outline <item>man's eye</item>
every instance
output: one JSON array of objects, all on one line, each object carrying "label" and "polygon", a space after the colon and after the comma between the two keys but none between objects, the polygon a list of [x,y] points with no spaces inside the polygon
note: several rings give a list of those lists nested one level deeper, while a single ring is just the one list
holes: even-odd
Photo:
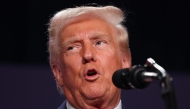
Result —
[{"label": "man's eye", "polygon": [[75,47],[71,46],[66,49],[68,50],[73,50],[74,48]]},{"label": "man's eye", "polygon": [[96,45],[100,45],[104,43],[103,41],[100,41],[96,42]]},{"label": "man's eye", "polygon": [[77,51],[82,47],[79,45],[75,44],[73,45],[69,45],[66,50],[69,51],[73,51],[71,52],[76,51]]}]

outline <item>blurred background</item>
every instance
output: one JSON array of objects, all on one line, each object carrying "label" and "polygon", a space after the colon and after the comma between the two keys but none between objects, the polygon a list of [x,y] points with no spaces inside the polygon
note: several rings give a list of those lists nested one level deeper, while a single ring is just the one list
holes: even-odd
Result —
[{"label": "blurred background", "polygon": [[[133,65],[144,64],[147,58],[151,57],[169,73],[174,79],[174,85],[176,92],[177,102],[179,109],[184,109],[189,107],[190,95],[189,93],[190,89],[190,72],[189,67],[190,55],[189,51],[190,43],[189,39],[190,33],[190,12],[189,8],[190,2],[189,0],[124,0],[70,0],[31,0],[26,2],[13,0],[7,0],[5,1],[0,1],[0,7],[1,11],[0,18],[0,26],[1,30],[0,47],[1,51],[0,56],[0,109],[25,109],[23,108],[32,109],[55,109],[65,100],[64,96],[60,95],[57,91],[53,75],[49,66],[48,60],[47,43],[48,36],[47,29],[49,20],[56,12],[66,8],[89,4],[90,3],[96,3],[100,5],[113,5],[118,7],[125,11],[126,21],[124,24],[128,29],[129,33],[130,46],[132,54],[132,61]],[[158,82],[155,82],[145,89],[141,90],[136,89],[123,91],[122,96],[123,104],[129,109],[164,109],[165,105],[163,100],[161,97],[161,88]]]}]

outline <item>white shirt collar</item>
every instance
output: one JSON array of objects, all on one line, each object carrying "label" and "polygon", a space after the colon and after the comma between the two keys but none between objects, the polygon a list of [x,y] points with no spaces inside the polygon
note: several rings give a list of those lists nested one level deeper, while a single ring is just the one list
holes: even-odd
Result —
[{"label": "white shirt collar", "polygon": [[67,109],[75,109],[67,100],[66,105]]},{"label": "white shirt collar", "polygon": [[113,109],[122,109],[122,106],[121,101],[120,99],[119,104]]},{"label": "white shirt collar", "polygon": [[[67,109],[75,109],[67,100],[66,105]],[[113,109],[122,109],[121,101],[120,99],[119,104]]]}]

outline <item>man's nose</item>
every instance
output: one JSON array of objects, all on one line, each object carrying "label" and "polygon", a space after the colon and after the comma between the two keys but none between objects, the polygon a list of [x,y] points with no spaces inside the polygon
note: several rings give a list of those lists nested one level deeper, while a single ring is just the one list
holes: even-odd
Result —
[{"label": "man's nose", "polygon": [[96,56],[95,52],[94,48],[95,49],[92,45],[86,45],[83,50],[83,63],[88,63],[92,61],[96,61],[96,60],[95,54]]}]

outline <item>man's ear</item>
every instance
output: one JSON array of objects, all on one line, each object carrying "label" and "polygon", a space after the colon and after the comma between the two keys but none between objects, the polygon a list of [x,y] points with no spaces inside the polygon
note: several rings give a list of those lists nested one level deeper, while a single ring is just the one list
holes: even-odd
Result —
[{"label": "man's ear", "polygon": [[125,52],[127,53],[123,53],[122,56],[122,64],[123,68],[130,68],[131,66],[131,53],[129,52]]},{"label": "man's ear", "polygon": [[52,65],[53,74],[54,74],[57,84],[61,87],[63,86],[62,75],[60,70],[58,66],[56,65]]}]

